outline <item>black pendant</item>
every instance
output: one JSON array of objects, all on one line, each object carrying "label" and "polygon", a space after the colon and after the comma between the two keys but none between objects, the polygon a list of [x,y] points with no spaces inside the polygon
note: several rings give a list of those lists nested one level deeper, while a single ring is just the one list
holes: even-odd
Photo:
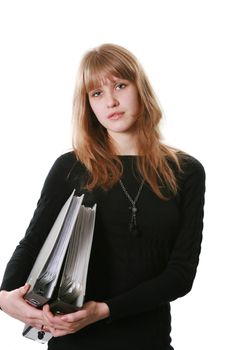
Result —
[{"label": "black pendant", "polygon": [[129,229],[132,235],[135,236],[135,237],[140,235],[140,232],[137,225],[137,214],[138,210],[136,206],[136,204],[137,202],[143,187],[144,181],[144,179],[142,179],[142,181],[138,190],[136,197],[133,199],[132,198],[127,191],[120,178],[119,182],[122,189],[127,198],[131,204],[131,205],[129,208],[131,212],[131,218],[129,226]]},{"label": "black pendant", "polygon": [[138,237],[140,235],[140,231],[138,227],[136,226],[138,225],[132,224],[131,224],[129,228],[130,228],[130,230],[131,234],[135,237]]}]

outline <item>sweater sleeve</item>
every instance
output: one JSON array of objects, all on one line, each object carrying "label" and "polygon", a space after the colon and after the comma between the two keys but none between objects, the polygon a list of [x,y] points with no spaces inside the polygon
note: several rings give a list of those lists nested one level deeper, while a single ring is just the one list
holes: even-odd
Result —
[{"label": "sweater sleeve", "polygon": [[68,153],[58,158],[53,165],[44,183],[36,209],[24,236],[17,246],[11,258],[6,267],[1,287],[2,290],[11,290],[20,287],[25,283],[37,256],[39,251],[43,244],[63,204],[73,190],[70,186],[68,179],[68,174],[75,160],[73,153]]},{"label": "sweater sleeve", "polygon": [[197,267],[201,248],[203,221],[204,193],[205,193],[205,172],[203,167],[195,158],[190,158],[184,166],[184,170],[180,193],[181,198],[180,205],[181,225],[168,262],[166,267],[159,275],[152,279],[145,281],[126,293],[112,298],[106,301],[110,310],[110,320],[112,321],[157,308],[161,304],[169,302],[185,295],[191,290]]}]

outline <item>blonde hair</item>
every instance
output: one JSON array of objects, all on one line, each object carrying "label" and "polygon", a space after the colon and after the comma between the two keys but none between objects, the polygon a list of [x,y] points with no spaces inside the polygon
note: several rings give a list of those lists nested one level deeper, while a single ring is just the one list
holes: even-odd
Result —
[{"label": "blonde hair", "polygon": [[73,106],[73,148],[77,158],[88,170],[89,176],[86,187],[89,191],[98,186],[106,190],[110,188],[118,181],[122,174],[123,168],[120,158],[115,154],[108,136],[107,130],[99,123],[90,106],[88,96],[88,92],[98,87],[103,79],[113,77],[125,79],[134,82],[138,90],[141,108],[140,115],[138,119],[138,148],[142,157],[137,157],[137,164],[139,173],[145,180],[159,197],[165,199],[162,189],[164,187],[174,194],[177,192],[177,183],[174,168],[174,163],[177,169],[181,169],[177,151],[174,149],[165,145],[161,141],[161,137],[159,127],[159,123],[162,117],[162,114],[150,83],[142,67],[134,55],[124,48],[120,46],[112,44],[104,44],[91,50],[85,54],[81,62],[77,77],[74,95]]}]

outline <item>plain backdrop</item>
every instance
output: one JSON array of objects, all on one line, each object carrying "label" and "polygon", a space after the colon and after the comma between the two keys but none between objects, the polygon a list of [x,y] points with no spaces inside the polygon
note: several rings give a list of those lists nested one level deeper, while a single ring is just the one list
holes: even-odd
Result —
[{"label": "plain backdrop", "polygon": [[[71,118],[74,81],[80,58],[88,49],[105,42],[115,43],[126,47],[138,57],[150,78],[163,110],[164,118],[161,126],[165,141],[169,144],[185,150],[200,160],[206,168],[207,182],[204,235],[201,257],[197,275],[192,291],[186,296],[172,303],[172,337],[175,350],[220,349],[230,349],[232,328],[232,239],[232,128],[230,123],[232,118],[233,64],[232,39],[233,27],[231,1],[185,0],[138,1],[112,0],[89,1],[49,0],[0,0],[0,116],[1,120],[0,137],[1,154],[0,189],[1,224],[0,265],[0,279],[3,274],[5,266],[19,240],[23,236],[34,211],[44,180],[55,159],[71,148]],[[7,343],[6,349],[46,349],[43,345],[35,343],[21,336],[23,324],[0,312],[1,344]]]}]

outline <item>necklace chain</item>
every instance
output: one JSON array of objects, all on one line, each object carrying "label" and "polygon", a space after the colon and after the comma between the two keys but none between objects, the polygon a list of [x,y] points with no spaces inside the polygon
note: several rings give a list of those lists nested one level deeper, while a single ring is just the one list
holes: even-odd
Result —
[{"label": "necklace chain", "polygon": [[132,198],[126,189],[126,188],[121,179],[120,178],[119,182],[122,189],[125,195],[130,202],[132,206],[128,208],[131,210],[131,218],[129,227],[131,232],[133,232],[136,236],[138,233],[138,229],[137,225],[136,216],[138,210],[136,206],[136,204],[140,195],[145,181],[142,178],[142,180],[137,193],[134,199],[134,201]]}]

